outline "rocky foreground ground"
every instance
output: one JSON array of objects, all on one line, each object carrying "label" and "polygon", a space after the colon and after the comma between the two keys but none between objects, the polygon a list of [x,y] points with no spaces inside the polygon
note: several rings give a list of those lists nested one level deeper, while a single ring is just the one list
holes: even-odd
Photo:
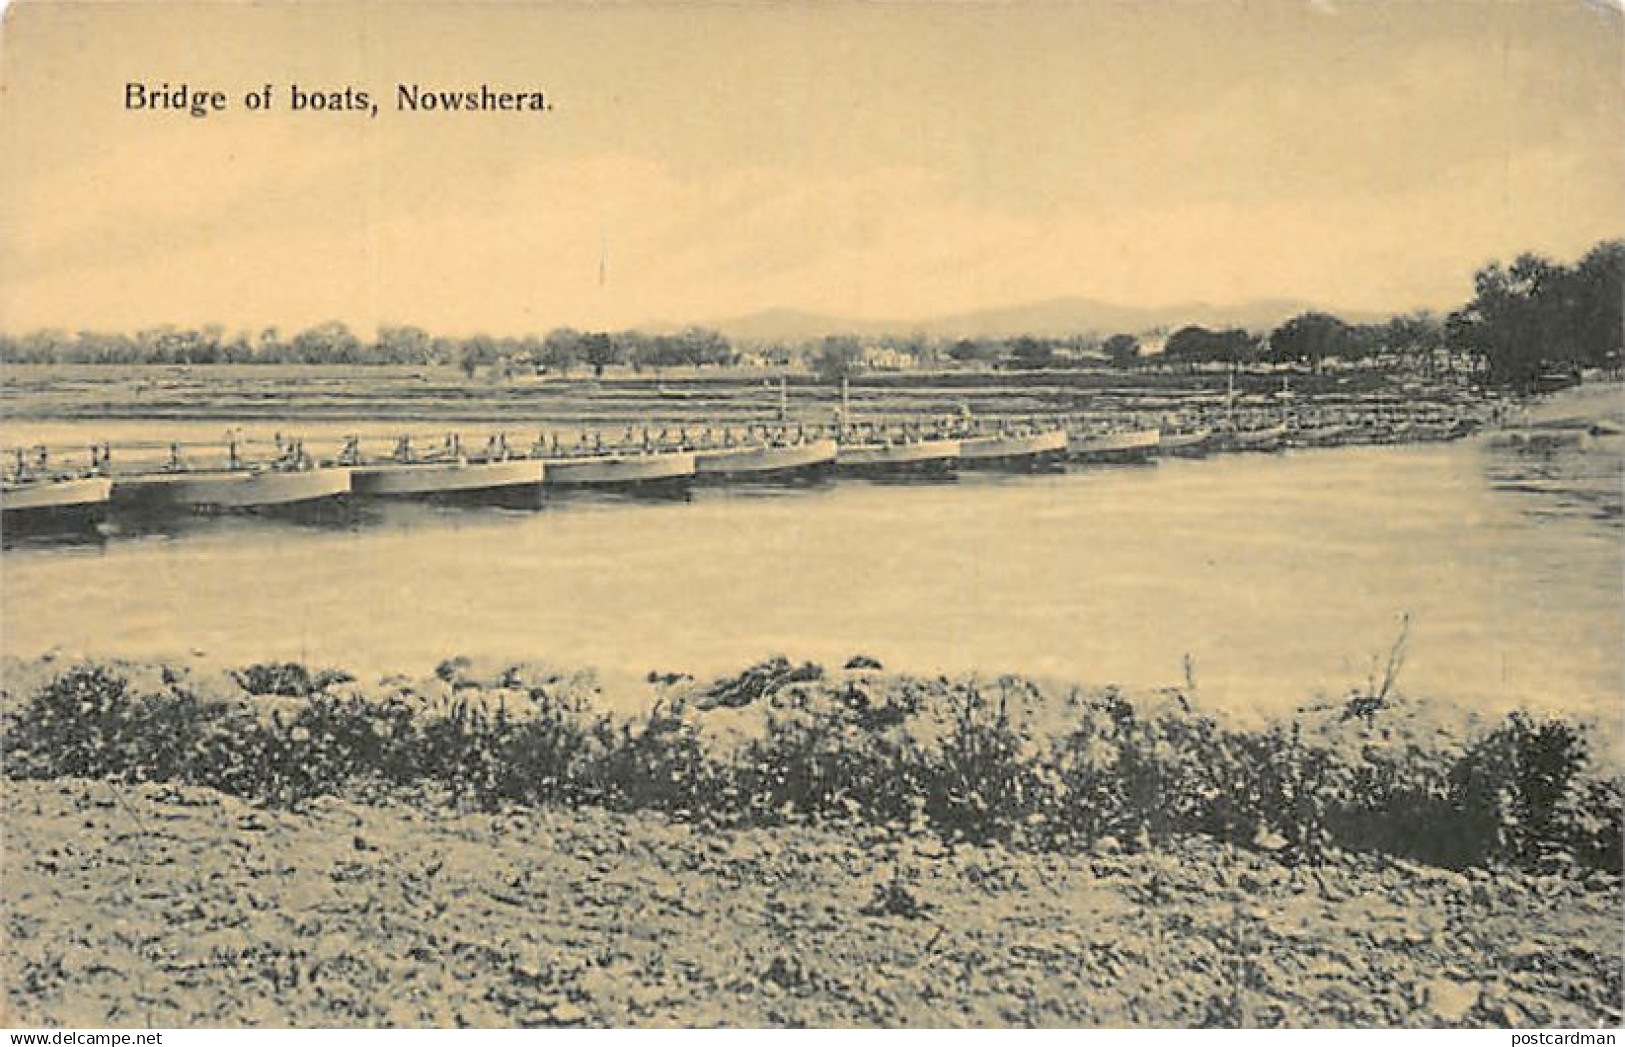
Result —
[{"label": "rocky foreground ground", "polygon": [[366,804],[323,798],[301,813],[266,810],[204,788],[65,780],[4,783],[4,1024],[28,1026],[1201,1026],[1613,1026],[1622,1019],[1622,892],[1617,876],[1541,877],[1475,870],[1460,874],[1385,858],[1341,857],[1315,870],[1289,868],[1267,855],[1194,839],[1143,854],[1021,855],[996,847],[945,847],[930,835],[796,828],[719,832],[674,823],[659,815],[542,808],[471,814],[433,803]]}]

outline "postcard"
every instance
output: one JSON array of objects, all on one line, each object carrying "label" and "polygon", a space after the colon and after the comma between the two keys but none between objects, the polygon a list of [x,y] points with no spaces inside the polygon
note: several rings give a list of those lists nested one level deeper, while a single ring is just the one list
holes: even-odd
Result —
[{"label": "postcard", "polygon": [[1603,1029],[1622,1022],[1625,367],[1625,16],[1615,4],[1552,2],[956,3],[20,3],[6,8],[0,51],[0,693],[3,697],[4,1024],[20,1029],[1008,1028]]}]

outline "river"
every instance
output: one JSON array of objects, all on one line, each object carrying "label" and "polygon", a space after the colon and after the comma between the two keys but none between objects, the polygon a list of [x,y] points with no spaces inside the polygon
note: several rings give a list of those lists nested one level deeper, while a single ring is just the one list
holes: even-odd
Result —
[{"label": "river", "polygon": [[1184,681],[1187,661],[1203,702],[1265,712],[1364,683],[1410,621],[1400,689],[1500,707],[1518,703],[1616,719],[1622,692],[1621,438],[1604,436],[1552,451],[1532,451],[1480,437],[1458,443],[1227,456],[1032,476],[963,475],[955,482],[900,485],[841,480],[794,488],[698,488],[685,500],[560,498],[535,509],[386,504],[340,526],[255,518],[197,519],[167,530],[78,545],[17,545],[0,554],[5,654],[200,656],[234,663],[275,658],[341,665],[366,674],[425,670],[453,653],[596,666],[612,675],[679,670],[702,674],[730,670],[775,652],[836,665],[862,651],[899,670],[1018,672],[1095,683],[1159,685]]}]

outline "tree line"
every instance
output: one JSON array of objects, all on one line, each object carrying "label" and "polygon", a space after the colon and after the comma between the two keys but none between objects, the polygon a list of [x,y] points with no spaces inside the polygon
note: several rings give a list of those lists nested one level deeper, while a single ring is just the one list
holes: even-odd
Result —
[{"label": "tree line", "polygon": [[1240,366],[1256,362],[1320,367],[1332,360],[1356,361],[1396,356],[1429,360],[1441,352],[1470,361],[1492,384],[1528,390],[1552,373],[1575,374],[1590,367],[1618,373],[1625,359],[1625,239],[1600,242],[1571,266],[1526,252],[1507,264],[1494,260],[1474,274],[1474,297],[1442,318],[1428,310],[1399,315],[1379,324],[1353,324],[1326,312],[1311,311],[1294,316],[1265,335],[1234,328],[1216,331],[1193,325],[1179,329],[1168,340],[1162,353],[1168,362],[1219,363]]},{"label": "tree line", "polygon": [[1316,369],[1333,360],[1352,362],[1376,360],[1385,356],[1423,358],[1444,347],[1443,323],[1436,314],[1425,310],[1393,317],[1381,323],[1352,324],[1332,314],[1313,310],[1294,316],[1265,334],[1237,328],[1213,330],[1197,325],[1184,326],[1169,337],[1162,353],[1169,362],[1242,366],[1255,363],[1300,364]]},{"label": "tree line", "polygon": [[44,330],[20,336],[0,335],[0,361],[11,363],[98,364],[166,364],[453,365],[471,373],[483,367],[539,367],[566,374],[576,369],[628,364],[639,368],[726,365],[738,362],[740,354],[721,332],[698,327],[671,334],[585,332],[563,327],[546,334],[501,337],[479,334],[463,337],[436,336],[412,325],[381,325],[373,341],[364,340],[340,322],[326,322],[286,337],[275,327],[229,334],[218,324],[196,329],[162,326],[130,334]]},{"label": "tree line", "polygon": [[323,323],[286,336],[276,327],[229,333],[219,324],[192,329],[165,325],[128,334],[47,330],[16,336],[0,333],[0,363],[97,364],[234,364],[453,365],[471,375],[484,368],[501,374],[530,368],[560,375],[625,365],[639,372],[684,367],[803,363],[828,381],[869,370],[961,365],[1033,370],[1078,367],[1299,365],[1317,369],[1333,361],[1377,361],[1399,358],[1428,364],[1439,356],[1468,361],[1494,384],[1528,389],[1552,371],[1569,372],[1595,367],[1618,372],[1622,363],[1625,239],[1601,242],[1570,266],[1527,252],[1507,264],[1492,262],[1475,273],[1473,298],[1443,317],[1426,310],[1397,315],[1381,323],[1352,323],[1324,311],[1301,312],[1267,332],[1187,325],[1169,334],[1159,352],[1150,351],[1141,334],[940,338],[919,333],[865,338],[844,334],[739,347],[720,331],[698,326],[671,333],[584,331],[561,327],[544,335],[447,337],[410,325],[381,325],[372,341],[361,338],[340,322]]},{"label": "tree line", "polygon": [[1551,372],[1576,373],[1591,366],[1618,373],[1625,358],[1625,240],[1613,240],[1600,243],[1571,266],[1525,252],[1507,266],[1495,261],[1475,274],[1475,296],[1445,320],[1445,338],[1450,345],[1480,357],[1495,383],[1529,389]]}]

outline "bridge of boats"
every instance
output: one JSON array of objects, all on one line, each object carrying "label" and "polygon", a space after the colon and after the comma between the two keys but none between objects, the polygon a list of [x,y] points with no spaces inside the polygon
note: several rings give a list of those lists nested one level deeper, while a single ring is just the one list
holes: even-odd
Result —
[{"label": "bridge of boats", "polygon": [[1149,460],[1160,454],[1190,455],[1355,443],[1377,443],[1454,438],[1474,429],[1484,419],[1443,410],[1406,412],[1332,405],[1314,411],[1180,412],[1149,419],[1143,414],[1105,413],[1013,418],[877,418],[843,425],[763,424],[553,429],[522,438],[504,429],[465,439],[462,432],[301,438],[281,434],[253,439],[234,430],[218,440],[106,442],[73,448],[34,446],[9,449],[0,501],[8,521],[61,511],[112,508],[247,509],[355,497],[431,497],[525,488],[613,487],[792,478],[806,474],[949,473],[962,468],[1059,468],[1071,463]]}]

